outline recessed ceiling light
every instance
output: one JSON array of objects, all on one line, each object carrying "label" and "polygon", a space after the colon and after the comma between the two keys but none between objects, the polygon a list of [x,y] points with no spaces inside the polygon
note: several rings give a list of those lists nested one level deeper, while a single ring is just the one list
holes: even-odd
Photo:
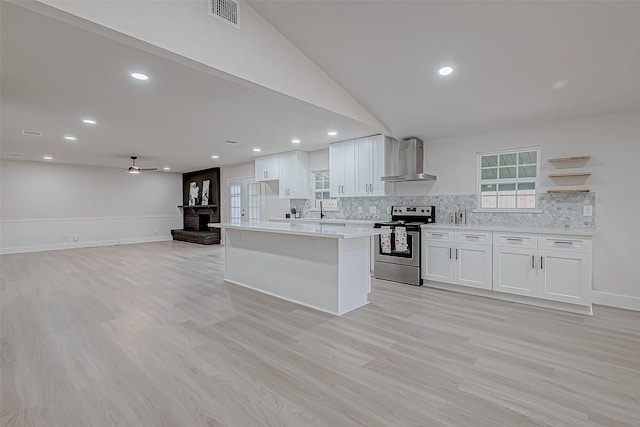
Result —
[{"label": "recessed ceiling light", "polygon": [[162,168],[164,169],[162,170],[169,171],[170,169],[170,167],[166,166]]},{"label": "recessed ceiling light", "polygon": [[337,132],[335,131],[329,131],[327,134],[330,136],[336,136],[337,134]]},{"label": "recessed ceiling light", "polygon": [[291,142],[297,144],[301,142],[300,139],[292,139]]},{"label": "recessed ceiling light", "polygon": [[568,85],[569,81],[568,79],[560,79],[552,84],[551,87],[551,88],[555,90],[564,88],[565,87]]},{"label": "recessed ceiling light", "polygon": [[135,79],[144,81],[148,80],[149,77],[146,75],[141,73],[135,72],[133,73],[131,73],[131,77],[132,77]]},{"label": "recessed ceiling light", "polygon": [[68,135],[63,138],[66,139],[64,140],[75,141],[78,139],[74,136]]},{"label": "recessed ceiling light", "polygon": [[43,156],[43,159],[46,160],[53,160],[53,157],[51,156]]},{"label": "recessed ceiling light", "polygon": [[96,124],[97,122],[95,120],[91,119],[82,119],[82,122],[86,124]]},{"label": "recessed ceiling light", "polygon": [[219,159],[219,156],[217,155],[212,155],[211,158],[214,159]]},{"label": "recessed ceiling light", "polygon": [[259,152],[262,150],[259,148],[254,148],[253,151],[255,152]]},{"label": "recessed ceiling light", "polygon": [[444,66],[439,69],[438,72],[441,76],[447,76],[452,74],[453,72],[453,68],[449,66]]}]

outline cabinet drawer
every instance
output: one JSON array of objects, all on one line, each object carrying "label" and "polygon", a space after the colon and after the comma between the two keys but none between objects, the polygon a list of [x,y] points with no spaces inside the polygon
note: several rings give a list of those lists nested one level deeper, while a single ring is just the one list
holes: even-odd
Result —
[{"label": "cabinet drawer", "polygon": [[566,236],[558,236],[540,235],[538,238],[538,249],[542,250],[545,249],[576,252],[586,253],[592,251],[591,240],[578,237]]},{"label": "cabinet drawer", "polygon": [[454,243],[454,232],[445,230],[423,230],[423,236],[426,241],[430,241],[447,242]]},{"label": "cabinet drawer", "polygon": [[530,248],[537,248],[537,234],[517,233],[499,233],[495,232],[497,233],[493,233],[493,244],[497,246],[511,247]]},{"label": "cabinet drawer", "polygon": [[478,232],[470,231],[457,231],[455,234],[455,243],[462,243],[484,245],[492,245],[492,232],[476,231]]}]

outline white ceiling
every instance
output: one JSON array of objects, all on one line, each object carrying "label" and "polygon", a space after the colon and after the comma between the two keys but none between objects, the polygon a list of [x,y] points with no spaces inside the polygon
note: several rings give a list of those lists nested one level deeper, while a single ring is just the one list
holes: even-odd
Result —
[{"label": "white ceiling", "polygon": [[[640,107],[640,2],[604,2],[368,1],[257,1],[249,3],[266,19],[398,137],[416,136],[426,140],[490,131]],[[248,161],[257,155],[251,149],[257,145],[263,149],[260,155],[300,148],[308,151],[325,147],[329,142],[370,134],[373,130],[360,122],[258,86],[220,77],[199,67],[180,63],[3,1],[2,6],[1,157],[38,161],[48,153],[58,162],[127,168],[129,155],[138,154],[140,167],[161,167],[167,165],[180,172]],[[129,78],[130,71],[146,70],[152,78],[144,84]],[[446,79],[435,74],[441,65],[454,65],[455,73]],[[42,137],[20,135],[22,129],[43,131]],[[563,89],[551,89],[553,83],[564,78],[570,83]],[[100,123],[90,127],[80,123],[83,117],[95,118]],[[332,139],[325,134],[329,128],[339,129],[340,135]],[[78,142],[64,142],[63,135],[77,135]],[[228,139],[242,141],[237,147],[223,144]],[[299,147],[289,143],[294,136],[304,141]],[[217,162],[210,158],[212,153],[222,156]]]},{"label": "white ceiling", "polygon": [[[249,2],[259,13],[393,132],[398,137],[416,135],[426,140],[468,134],[474,134],[539,123],[624,110],[640,108],[640,2],[636,1],[368,1],[280,1],[258,0]],[[456,69],[450,78],[441,78],[436,73],[440,66],[450,64]],[[570,81],[564,89],[552,90],[551,85],[562,78]]]},{"label": "white ceiling", "polygon": [[[129,155],[139,155],[137,164],[142,167],[171,167],[171,171],[183,172],[250,161],[256,156],[298,149],[309,151],[326,147],[329,142],[372,134],[373,130],[359,122],[256,85],[233,82],[178,63],[12,4],[2,2],[1,158],[43,161],[43,155],[51,155],[55,162],[125,168],[130,165]],[[129,74],[138,69],[151,75],[147,82],[134,81]],[[43,137],[21,135],[22,130],[42,131]],[[90,127],[80,122],[85,117],[94,118],[99,124]],[[76,135],[77,142],[65,142],[64,135]],[[340,132],[336,138],[327,136],[329,128]],[[238,146],[225,144],[226,140],[240,141]],[[291,144],[293,137],[301,138],[301,144]],[[253,152],[254,146],[263,149],[260,153]],[[219,160],[210,159],[213,154],[221,156]]]}]

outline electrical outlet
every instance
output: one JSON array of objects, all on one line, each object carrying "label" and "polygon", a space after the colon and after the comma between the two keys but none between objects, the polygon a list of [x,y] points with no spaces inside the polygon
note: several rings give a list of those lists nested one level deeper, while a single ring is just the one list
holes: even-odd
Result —
[{"label": "electrical outlet", "polygon": [[375,206],[373,206],[369,208],[369,213],[372,214],[376,214],[377,212],[377,210]]},{"label": "electrical outlet", "polygon": [[583,216],[588,217],[594,216],[593,215],[593,206],[584,206],[583,209]]},{"label": "electrical outlet", "polygon": [[360,205],[360,207],[358,207],[358,213],[363,213],[363,209]]},{"label": "electrical outlet", "polygon": [[78,235],[73,235],[73,241],[78,241]]}]

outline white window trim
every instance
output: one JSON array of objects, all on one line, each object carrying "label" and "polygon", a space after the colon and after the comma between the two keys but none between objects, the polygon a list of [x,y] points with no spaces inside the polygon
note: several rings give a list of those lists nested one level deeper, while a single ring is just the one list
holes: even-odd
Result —
[{"label": "white window trim", "polygon": [[[311,172],[312,179],[310,179],[311,183],[311,190],[310,192],[312,196],[311,201],[311,205],[309,209],[310,212],[320,212],[320,208],[315,208],[315,195],[316,191],[315,184],[316,175],[318,172],[322,172],[326,171],[329,172],[329,169],[323,169],[321,170],[317,170]],[[340,211],[338,207],[334,208],[327,207],[323,207],[322,210],[324,212],[336,212]],[[330,175],[328,179],[331,179]],[[338,203],[336,200],[336,204]]]},{"label": "white window trim", "polygon": [[[504,213],[525,214],[530,213],[539,214],[543,212],[539,207],[540,186],[540,173],[541,157],[540,159],[541,150],[540,146],[528,146],[508,149],[510,148],[488,151],[476,152],[476,208],[471,211],[474,213]],[[536,186],[536,195],[535,193],[536,208],[481,208],[481,160],[482,156],[503,154],[508,153],[513,153],[526,152],[528,151],[537,151],[536,172],[535,182]],[[526,181],[532,181],[528,177]]]}]

